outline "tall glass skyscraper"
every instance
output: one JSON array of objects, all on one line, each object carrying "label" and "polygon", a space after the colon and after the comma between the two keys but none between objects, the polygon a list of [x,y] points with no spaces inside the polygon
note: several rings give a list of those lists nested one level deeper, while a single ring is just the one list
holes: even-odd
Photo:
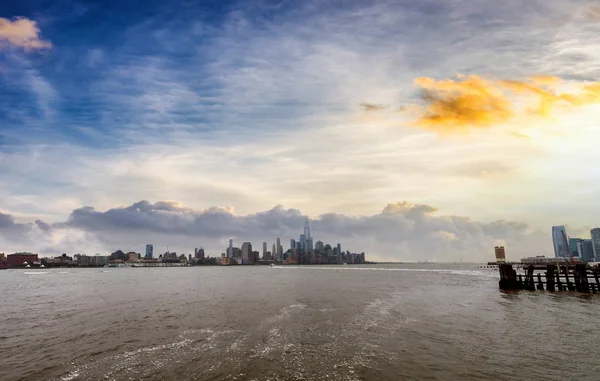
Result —
[{"label": "tall glass skyscraper", "polygon": [[304,225],[304,236],[305,240],[309,240],[311,237],[310,227],[310,223],[308,217],[307,217],[305,222]]},{"label": "tall glass skyscraper", "polygon": [[568,238],[565,227],[563,226],[552,226],[552,235],[555,254],[555,258],[560,258],[569,257]]},{"label": "tall glass skyscraper", "polygon": [[596,260],[600,259],[600,228],[595,228],[591,230],[591,238],[593,249],[594,256]]},{"label": "tall glass skyscraper", "polygon": [[152,259],[153,257],[153,245],[151,244],[147,244],[146,247],[145,255],[145,259]]}]

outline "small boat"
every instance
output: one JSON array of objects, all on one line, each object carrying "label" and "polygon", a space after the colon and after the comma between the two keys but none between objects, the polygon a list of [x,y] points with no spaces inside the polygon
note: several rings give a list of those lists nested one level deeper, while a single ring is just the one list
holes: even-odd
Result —
[{"label": "small boat", "polygon": [[272,263],[271,262],[270,267],[276,267],[276,264]]}]

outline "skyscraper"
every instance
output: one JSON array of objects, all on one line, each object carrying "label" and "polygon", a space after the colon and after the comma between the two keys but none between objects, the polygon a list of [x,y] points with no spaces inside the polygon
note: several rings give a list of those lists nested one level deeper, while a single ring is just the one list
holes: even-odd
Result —
[{"label": "skyscraper", "polygon": [[229,246],[227,254],[228,259],[233,257],[233,240],[231,239],[229,239]]},{"label": "skyscraper", "polygon": [[263,259],[268,259],[266,258],[267,248],[267,242],[263,242],[263,248],[262,253]]},{"label": "skyscraper", "polygon": [[341,244],[339,243],[337,243],[337,245],[338,253],[342,254],[340,253],[342,253],[341,247]]},{"label": "skyscraper", "polygon": [[594,256],[596,259],[600,259],[600,228],[595,228],[591,230],[591,239],[593,247]]},{"label": "skyscraper", "polygon": [[273,243],[271,257],[272,255],[272,259],[276,259],[277,253],[277,252],[276,248],[275,243]]},{"label": "skyscraper", "polygon": [[594,259],[593,245],[592,240],[583,240],[583,239],[577,242],[578,252],[583,261],[593,261]]},{"label": "skyscraper", "polygon": [[306,242],[304,233],[303,235],[302,233],[299,238],[300,244],[300,251],[303,252],[305,251]]},{"label": "skyscraper", "polygon": [[242,245],[242,257],[243,259],[247,259],[252,258],[252,246],[250,242],[244,242]]},{"label": "skyscraper", "polygon": [[292,238],[290,241],[290,249],[293,250],[296,248],[296,243],[295,239]]},{"label": "skyscraper", "polygon": [[145,255],[145,259],[152,259],[153,257],[153,245],[151,244],[147,244],[146,247]]},{"label": "skyscraper", "polygon": [[555,258],[569,257],[568,238],[565,227],[563,226],[552,226],[552,235],[555,254]]},{"label": "skyscraper", "polygon": [[279,260],[281,260],[283,257],[283,248],[281,244],[280,238],[277,238],[277,255]]},{"label": "skyscraper", "polygon": [[304,238],[307,240],[311,238],[310,225],[310,223],[308,217],[307,217],[305,222],[304,225]]},{"label": "skyscraper", "polygon": [[579,242],[583,242],[583,239],[579,238],[570,238],[568,239],[569,247],[571,254],[575,257],[582,257],[582,255],[579,249]]}]

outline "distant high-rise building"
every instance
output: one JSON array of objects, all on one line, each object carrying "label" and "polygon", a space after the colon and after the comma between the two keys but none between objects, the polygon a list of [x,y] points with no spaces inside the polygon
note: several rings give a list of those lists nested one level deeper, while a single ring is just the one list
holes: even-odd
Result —
[{"label": "distant high-rise building", "polygon": [[322,252],[324,252],[324,244],[321,240],[317,241],[315,245],[314,250],[321,253]]},{"label": "distant high-rise building", "polygon": [[313,239],[311,238],[307,238],[309,239],[305,239],[305,252],[312,252],[313,250]]},{"label": "distant high-rise building", "polygon": [[188,254],[188,261],[191,262],[192,260],[192,255],[190,254]]},{"label": "distant high-rise building", "polygon": [[263,246],[262,253],[263,259],[266,259],[267,249],[267,242],[263,242]]},{"label": "distant high-rise building", "polygon": [[579,250],[579,242],[583,241],[583,239],[579,238],[569,238],[568,240],[569,246],[572,256],[576,257],[580,257],[582,256],[580,251]]},{"label": "distant high-rise building", "polygon": [[147,244],[146,247],[145,255],[145,259],[152,259],[153,257],[153,245],[151,244]]},{"label": "distant high-rise building", "polygon": [[591,239],[583,239],[578,242],[577,243],[578,252],[583,261],[593,261],[595,256],[594,254],[593,243]]},{"label": "distant high-rise building", "polygon": [[341,244],[339,243],[337,243],[338,254],[339,253],[341,254],[342,253]]},{"label": "distant high-rise building", "polygon": [[229,245],[227,253],[227,257],[230,258],[234,257],[233,256],[233,239],[229,239]]},{"label": "distant high-rise building", "polygon": [[279,260],[281,260],[283,257],[283,248],[281,244],[280,238],[277,238],[277,255]]},{"label": "distant high-rise building", "polygon": [[205,253],[203,248],[202,247],[197,251],[196,255],[196,259],[197,258],[200,260],[204,260],[205,258]]},{"label": "distant high-rise building", "polygon": [[299,238],[300,244],[300,249],[303,253],[305,251],[306,243],[305,235],[303,234],[301,234]]},{"label": "distant high-rise building", "polygon": [[295,239],[292,238],[290,241],[290,249],[293,250],[296,248],[296,243]]},{"label": "distant high-rise building", "polygon": [[499,246],[495,247],[495,257],[497,262],[504,262],[506,261],[505,250],[504,246]]},{"label": "distant high-rise building", "polygon": [[552,226],[552,235],[555,254],[555,258],[562,258],[569,257],[568,238],[565,227],[563,226]]},{"label": "distant high-rise building", "polygon": [[271,259],[276,259],[277,251],[275,243],[274,242],[272,246],[272,250],[271,254],[273,258]]},{"label": "distant high-rise building", "polygon": [[310,223],[308,217],[307,217],[305,222],[304,225],[304,236],[306,240],[310,239],[311,238]]},{"label": "distant high-rise building", "polygon": [[600,259],[600,228],[595,228],[591,230],[591,240],[592,242],[594,255],[597,260]]},{"label": "distant high-rise building", "polygon": [[241,257],[244,259],[247,259],[252,258],[252,246],[250,242],[244,242],[242,245],[242,253]]}]

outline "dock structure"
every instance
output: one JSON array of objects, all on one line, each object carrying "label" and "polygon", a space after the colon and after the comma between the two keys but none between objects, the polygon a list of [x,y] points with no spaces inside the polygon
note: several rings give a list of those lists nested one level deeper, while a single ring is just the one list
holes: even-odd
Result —
[{"label": "dock structure", "polygon": [[529,290],[533,291],[537,290],[558,291],[576,291],[582,293],[596,293],[600,292],[600,269],[596,268],[588,268],[587,264],[579,263],[574,264],[549,264],[545,266],[535,265],[531,264],[523,267],[524,273],[519,275],[513,268],[513,264],[499,264],[499,272],[500,276],[499,287],[502,290]]}]

